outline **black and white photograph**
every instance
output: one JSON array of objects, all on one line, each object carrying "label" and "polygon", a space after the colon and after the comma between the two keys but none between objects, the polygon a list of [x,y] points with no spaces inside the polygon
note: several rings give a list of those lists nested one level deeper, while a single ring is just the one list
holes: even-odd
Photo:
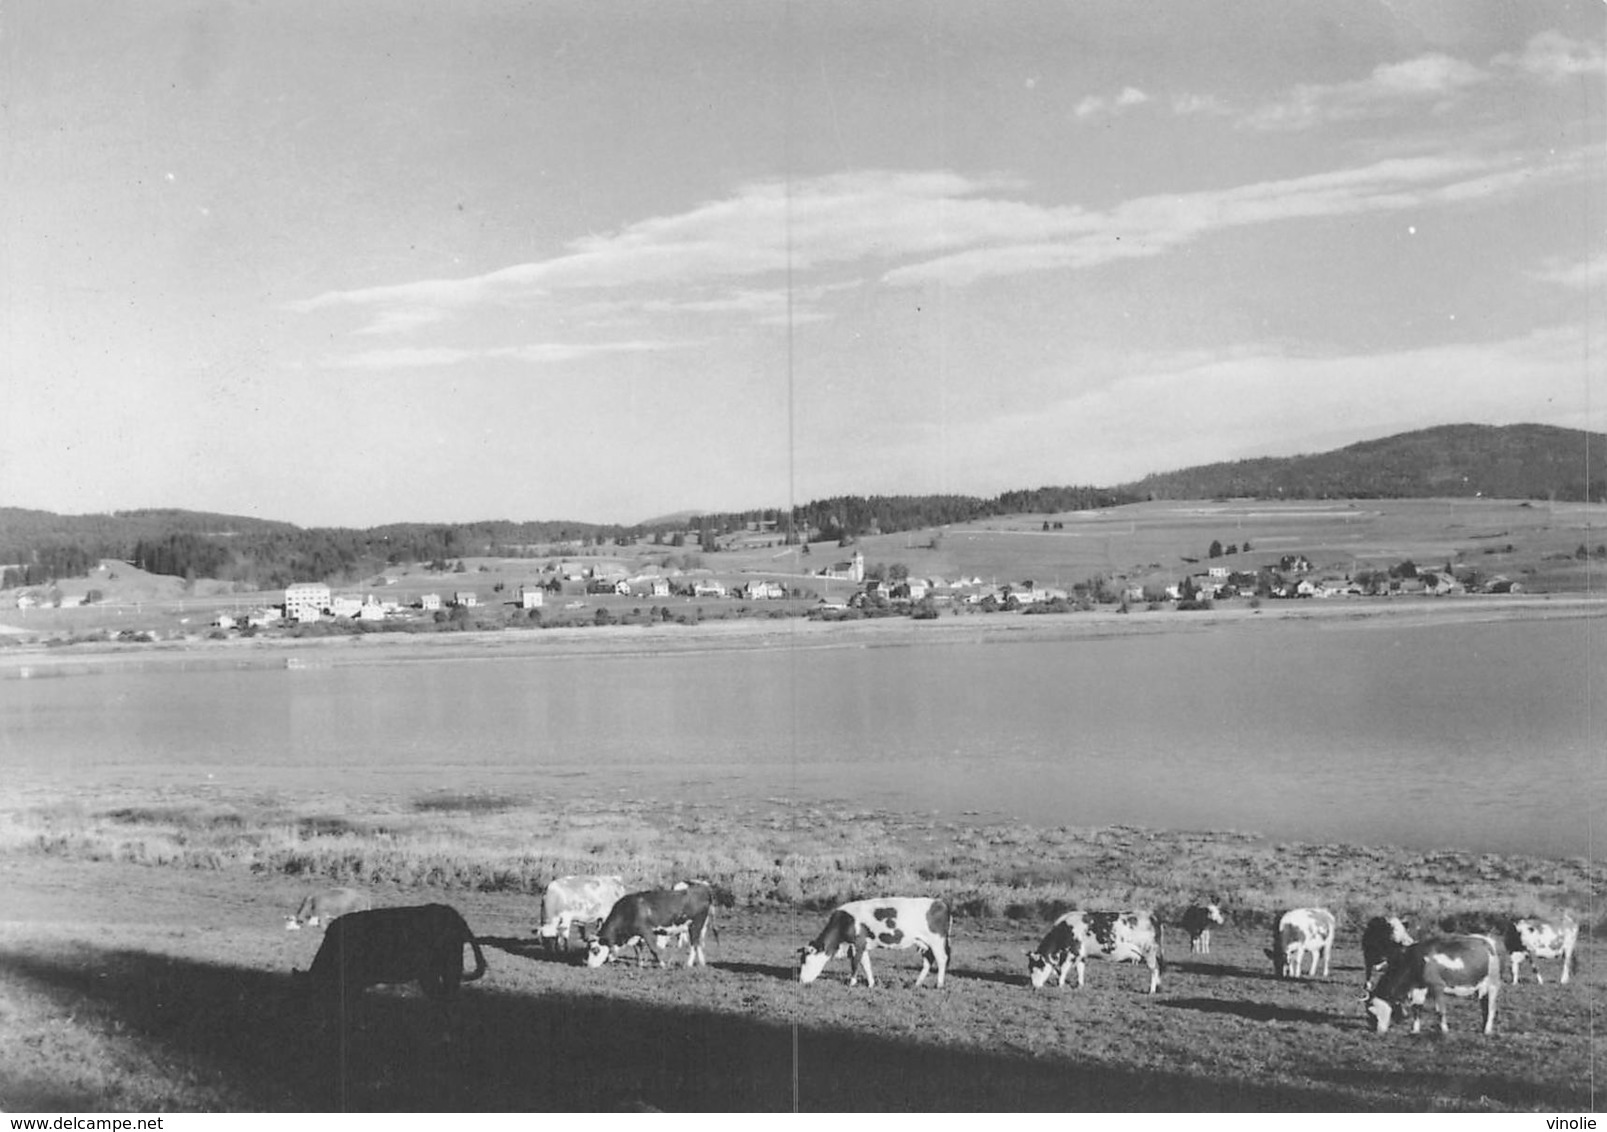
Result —
[{"label": "black and white photograph", "polygon": [[1607,4],[1580,0],[7,0],[0,4],[0,1111],[13,1118],[224,1113],[1497,1113],[1582,1119],[1598,1109],[1607,915]]}]

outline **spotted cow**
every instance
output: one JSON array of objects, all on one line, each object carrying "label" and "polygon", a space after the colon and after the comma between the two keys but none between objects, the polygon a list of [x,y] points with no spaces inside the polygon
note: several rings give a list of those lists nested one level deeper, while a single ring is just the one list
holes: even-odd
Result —
[{"label": "spotted cow", "polygon": [[1052,972],[1058,976],[1058,986],[1064,987],[1069,972],[1075,966],[1077,987],[1083,987],[1087,957],[1100,957],[1116,962],[1143,962],[1150,970],[1149,994],[1157,993],[1164,964],[1162,952],[1162,927],[1148,911],[1070,911],[1056,920],[1036,950],[1026,952],[1031,985],[1035,989],[1043,987]]},{"label": "spotted cow", "polygon": [[1302,978],[1304,958],[1309,953],[1312,957],[1311,977],[1315,977],[1320,960],[1324,978],[1328,975],[1336,928],[1336,920],[1332,913],[1322,908],[1300,908],[1287,911],[1273,930],[1272,945],[1265,953],[1272,961],[1275,974],[1281,978]]},{"label": "spotted cow", "polygon": [[815,982],[831,958],[846,957],[850,964],[850,986],[855,985],[862,969],[868,986],[876,985],[868,954],[877,947],[894,949],[917,948],[923,963],[915,985],[920,985],[935,966],[937,987],[942,987],[951,955],[949,907],[941,899],[925,897],[890,897],[849,902],[833,910],[820,934],[798,952],[800,984]]},{"label": "spotted cow", "polygon": [[1213,925],[1224,925],[1225,918],[1218,904],[1213,902],[1200,905],[1192,905],[1184,913],[1179,923],[1189,935],[1191,953],[1207,954],[1210,950],[1211,930]]},{"label": "spotted cow", "polygon": [[641,948],[645,946],[658,966],[665,966],[658,944],[684,927],[688,944],[687,966],[707,965],[704,947],[706,933],[712,930],[713,893],[710,885],[700,882],[681,883],[671,889],[643,891],[624,895],[610,909],[588,951],[586,962],[588,967],[600,967],[617,956],[624,947],[636,945],[638,965],[642,965]]},{"label": "spotted cow", "polygon": [[1390,961],[1415,942],[1407,930],[1402,920],[1397,917],[1380,917],[1371,918],[1365,927],[1362,937],[1364,991],[1370,990],[1375,977],[1384,970]]},{"label": "spotted cow", "polygon": [[1384,973],[1364,999],[1375,1032],[1386,1033],[1395,1018],[1410,1016],[1412,1034],[1420,1031],[1422,1006],[1429,1004],[1439,1013],[1441,1032],[1448,1031],[1444,997],[1477,997],[1483,1006],[1483,1034],[1492,1034],[1501,977],[1501,944],[1492,936],[1460,935],[1415,942],[1389,961]]},{"label": "spotted cow", "polygon": [[309,893],[301,902],[296,912],[288,918],[285,926],[287,930],[298,930],[305,926],[326,926],[334,919],[349,912],[370,910],[372,904],[370,896],[361,890],[349,887],[337,887]]},{"label": "spotted cow", "polygon": [[557,878],[549,883],[542,900],[541,922],[536,931],[547,949],[560,945],[565,952],[569,949],[571,925],[581,924],[583,938],[590,925],[599,924],[625,892],[622,877],[615,875],[580,876],[572,875]]},{"label": "spotted cow", "polygon": [[1509,924],[1505,933],[1504,944],[1509,956],[1511,979],[1514,984],[1518,983],[1520,962],[1526,957],[1532,962],[1536,983],[1543,983],[1538,959],[1561,959],[1559,982],[1568,984],[1579,931],[1578,924],[1571,915],[1565,912],[1557,924],[1538,918],[1519,919]]}]

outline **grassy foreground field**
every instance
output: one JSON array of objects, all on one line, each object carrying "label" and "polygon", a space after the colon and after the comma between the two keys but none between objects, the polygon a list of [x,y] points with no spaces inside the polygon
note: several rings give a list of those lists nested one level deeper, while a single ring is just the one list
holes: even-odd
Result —
[{"label": "grassy foreground field", "polygon": [[[734,1109],[1577,1110],[1591,1108],[1606,1059],[1594,1040],[1607,982],[1594,959],[1605,870],[1594,862],[1324,845],[1268,845],[1252,835],[1004,826],[774,801],[752,806],[480,795],[356,800],[305,794],[233,796],[202,789],[101,796],[12,791],[0,796],[0,1106],[24,1110],[365,1110]],[[1402,913],[1417,930],[1487,928],[1505,917],[1568,907],[1586,927],[1575,981],[1504,987],[1494,1037],[1480,1036],[1473,1004],[1453,1003],[1450,1034],[1373,1036],[1361,1017],[1359,932],[1368,914]],[[427,1001],[411,986],[366,992],[342,1029],[291,996],[287,972],[310,961],[320,935],[282,931],[283,917],[305,890],[335,881],[367,885],[383,905],[447,901],[463,911],[487,950],[491,973],[450,1002]],[[622,872],[631,888],[696,876],[713,882],[721,899],[709,970],[588,969],[537,947],[532,932],[544,881],[566,871]],[[1153,998],[1139,969],[1091,963],[1086,989],[1030,991],[1023,956],[1062,908],[1152,906],[1169,918],[1202,895],[1220,896],[1231,916],[1206,956],[1190,956],[1181,931],[1167,933],[1168,973]],[[878,988],[848,987],[841,960],[810,988],[797,986],[792,957],[839,900],[883,893],[944,895],[957,909],[954,964],[945,988],[915,988],[912,954],[877,952]],[[1271,921],[1284,907],[1321,902],[1340,914],[1341,934],[1331,978],[1277,981],[1262,953]]]}]

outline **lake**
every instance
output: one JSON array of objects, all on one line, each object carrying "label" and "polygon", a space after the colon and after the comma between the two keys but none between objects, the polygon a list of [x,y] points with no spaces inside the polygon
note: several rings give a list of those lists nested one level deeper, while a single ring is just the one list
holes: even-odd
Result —
[{"label": "lake", "polygon": [[443,790],[800,799],[1058,825],[1134,824],[1173,829],[1238,829],[1286,839],[1592,856],[1592,824],[1607,793],[1602,716],[1607,690],[1600,617],[1392,627],[1388,619],[1316,624],[1246,622],[1171,632],[1072,639],[946,640],[878,647],[776,647],[653,654],[444,657],[426,645],[380,663],[329,662],[321,649],[244,662],[198,654],[196,661],[70,666],[64,676],[0,681],[0,747],[11,783],[114,786],[211,783],[236,788],[315,787],[367,797]]}]

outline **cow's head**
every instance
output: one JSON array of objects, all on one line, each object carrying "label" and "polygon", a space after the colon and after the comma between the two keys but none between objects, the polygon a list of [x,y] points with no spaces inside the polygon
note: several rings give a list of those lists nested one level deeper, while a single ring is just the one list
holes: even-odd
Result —
[{"label": "cow's head", "polygon": [[1053,970],[1053,965],[1049,957],[1037,951],[1026,951],[1026,955],[1031,986],[1035,989],[1042,988],[1048,980]]},{"label": "cow's head", "polygon": [[1401,919],[1397,917],[1390,917],[1385,921],[1389,924],[1391,931],[1391,942],[1402,947],[1410,946],[1415,942]]},{"label": "cow's head", "polygon": [[1282,978],[1293,975],[1293,967],[1290,960],[1288,951],[1281,948],[1281,943],[1277,946],[1265,949],[1264,953],[1271,961],[1275,977]]},{"label": "cow's head", "polygon": [[585,961],[587,968],[596,968],[602,966],[613,958],[615,950],[600,940],[594,938],[589,945]]},{"label": "cow's head", "polygon": [[1205,909],[1208,920],[1212,923],[1219,925],[1225,924],[1225,917],[1218,903],[1213,902],[1205,905]]},{"label": "cow's head", "polygon": [[300,930],[302,926],[301,922],[294,916],[287,916],[285,926],[286,930]]},{"label": "cow's head", "polygon": [[799,980],[801,984],[808,984],[816,980],[824,969],[831,956],[826,950],[820,949],[811,943],[800,949],[798,953],[799,965]]}]

